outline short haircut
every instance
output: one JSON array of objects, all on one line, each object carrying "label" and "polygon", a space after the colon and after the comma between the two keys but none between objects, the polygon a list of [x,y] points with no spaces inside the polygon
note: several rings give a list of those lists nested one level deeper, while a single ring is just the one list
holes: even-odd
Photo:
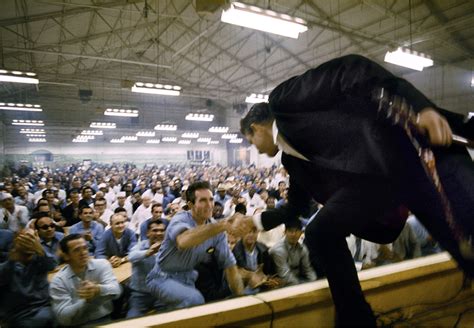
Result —
[{"label": "short haircut", "polygon": [[260,124],[266,124],[270,123],[275,119],[271,111],[268,103],[257,103],[252,106],[247,114],[240,121],[240,132],[244,135],[253,135],[253,132],[250,126],[255,123]]},{"label": "short haircut", "polygon": [[151,210],[152,211],[157,207],[163,207],[161,203],[156,203],[152,205]]},{"label": "short haircut", "polygon": [[293,230],[303,230],[303,228],[301,220],[297,219],[295,219],[285,223],[285,229],[288,230],[292,229]]},{"label": "short haircut", "polygon": [[126,212],[126,209],[122,207],[117,207],[114,211],[115,214],[121,212]]},{"label": "short haircut", "polygon": [[127,218],[127,217],[119,213],[115,213],[111,215],[110,218],[110,225],[114,224],[113,223],[113,219],[117,217],[122,217],[126,222]]},{"label": "short haircut", "polygon": [[42,193],[42,197],[45,198],[47,194],[54,194],[54,191],[51,189],[45,189]]},{"label": "short haircut", "polygon": [[74,194],[80,195],[78,194],[80,194],[80,191],[78,189],[74,188],[75,189],[71,189],[69,192],[68,197],[69,197]]},{"label": "short haircut", "polygon": [[247,210],[245,205],[242,203],[238,203],[235,207],[235,212],[240,213],[244,215],[246,215]]},{"label": "short haircut", "polygon": [[147,230],[148,232],[153,224],[163,224],[165,226],[165,230],[167,226],[167,223],[163,222],[165,221],[161,219],[158,219],[154,220],[150,220],[147,225]]},{"label": "short haircut", "polygon": [[34,222],[34,226],[35,230],[38,230],[39,228],[39,223],[37,222],[41,221],[39,220],[46,217],[52,219],[48,212],[38,212],[34,214],[33,214],[31,218],[35,220]]},{"label": "short haircut", "polygon": [[80,215],[82,214],[84,209],[89,209],[93,210],[92,209],[90,206],[86,205],[82,206],[79,208],[79,210],[78,214]]},{"label": "short haircut", "polygon": [[88,189],[90,189],[93,194],[94,194],[94,192],[93,188],[89,187],[90,186],[86,186],[82,188],[82,193],[83,193]]},{"label": "short haircut", "polygon": [[106,199],[104,198],[96,198],[94,202],[94,204],[98,202],[99,200],[99,202],[103,201],[103,202],[107,203]]},{"label": "short haircut", "polygon": [[191,184],[186,191],[186,200],[194,204],[196,199],[195,191],[198,190],[207,189],[212,192],[211,185],[206,181],[198,181]]},{"label": "short haircut", "polygon": [[69,249],[68,242],[74,240],[80,239],[83,238],[81,234],[70,234],[61,239],[60,243],[60,247],[61,251],[65,254],[68,254]]}]

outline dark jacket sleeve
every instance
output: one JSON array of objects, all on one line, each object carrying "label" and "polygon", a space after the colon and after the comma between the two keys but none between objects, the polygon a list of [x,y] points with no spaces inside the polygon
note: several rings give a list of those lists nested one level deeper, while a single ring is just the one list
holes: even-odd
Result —
[{"label": "dark jacket sleeve", "polygon": [[348,55],[327,62],[299,76],[289,79],[278,86],[271,92],[269,101],[272,111],[277,113],[290,112],[310,112],[316,110],[324,110],[343,97],[352,96],[370,99],[377,88],[384,87],[392,94],[396,94],[405,98],[413,107],[416,112],[426,107],[434,107],[435,105],[410,83],[404,79],[397,77],[378,64],[362,56],[356,55]]}]

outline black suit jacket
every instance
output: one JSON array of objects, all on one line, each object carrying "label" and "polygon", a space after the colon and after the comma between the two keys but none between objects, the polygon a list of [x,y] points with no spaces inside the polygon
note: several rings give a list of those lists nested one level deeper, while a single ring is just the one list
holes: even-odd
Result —
[{"label": "black suit jacket", "polygon": [[[300,214],[307,215],[308,203],[312,197],[323,205],[340,186],[362,177],[391,178],[400,162],[399,155],[410,151],[416,156],[413,148],[409,146],[407,138],[400,138],[404,133],[401,129],[381,120],[377,115],[377,104],[372,97],[375,89],[382,87],[392,93],[403,97],[413,106],[414,112],[420,112],[424,107],[437,107],[406,80],[397,77],[379,65],[366,58],[356,55],[349,55],[329,61],[299,76],[293,77],[277,86],[270,95],[269,104],[276,121],[279,132],[295,149],[308,158],[309,162],[284,154],[281,161],[290,174],[290,187],[288,205],[282,209],[262,213],[262,225],[268,230],[283,222],[296,219]],[[381,218],[383,234],[365,238],[379,242],[388,242],[396,237],[403,227],[404,222],[392,222]],[[462,116],[439,109],[447,117],[455,131],[462,126]],[[386,218],[393,217],[392,213],[388,213]]]}]

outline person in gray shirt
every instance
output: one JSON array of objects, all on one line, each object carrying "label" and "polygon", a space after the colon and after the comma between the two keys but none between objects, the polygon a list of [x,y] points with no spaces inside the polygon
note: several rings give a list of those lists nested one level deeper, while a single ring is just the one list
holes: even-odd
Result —
[{"label": "person in gray shirt", "polygon": [[64,326],[75,325],[92,325],[109,321],[111,313],[113,309],[112,300],[118,298],[121,293],[121,288],[112,270],[111,264],[106,259],[90,259],[86,240],[79,234],[72,234],[63,238],[60,243],[61,250],[64,254],[64,258],[67,264],[53,278],[50,285],[50,293],[53,311],[59,324]]},{"label": "person in gray shirt", "polygon": [[304,244],[300,244],[299,240],[302,234],[302,227],[300,221],[296,221],[286,225],[285,233],[285,237],[275,244],[269,251],[270,254],[273,258],[278,276],[285,281],[287,285],[295,285],[304,282],[315,281],[317,278],[316,274],[310,263],[308,250]]}]

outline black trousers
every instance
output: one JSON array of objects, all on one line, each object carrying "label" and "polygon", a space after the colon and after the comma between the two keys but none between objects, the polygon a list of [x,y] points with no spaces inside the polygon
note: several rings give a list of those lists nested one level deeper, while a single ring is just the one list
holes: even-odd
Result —
[{"label": "black trousers", "polygon": [[[423,170],[415,153],[409,152],[403,156],[392,177],[382,178],[351,176],[341,179],[338,172],[325,172],[324,176],[330,181],[332,174],[338,176],[338,187],[315,218],[307,227],[305,233],[305,243],[309,250],[312,263],[319,273],[323,272],[328,280],[336,310],[336,326],[375,326],[375,319],[373,313],[362,292],[352,257],[344,237],[351,233],[365,239],[380,243],[391,243],[397,236],[397,232],[391,232],[381,218],[402,204],[412,211],[444,249],[448,251],[457,261],[462,269],[470,276],[474,276],[474,262],[461,257],[458,246],[445,220],[439,196]],[[474,232],[474,164],[465,150],[455,148],[436,151],[438,172],[453,209],[457,221],[471,236]]]}]

